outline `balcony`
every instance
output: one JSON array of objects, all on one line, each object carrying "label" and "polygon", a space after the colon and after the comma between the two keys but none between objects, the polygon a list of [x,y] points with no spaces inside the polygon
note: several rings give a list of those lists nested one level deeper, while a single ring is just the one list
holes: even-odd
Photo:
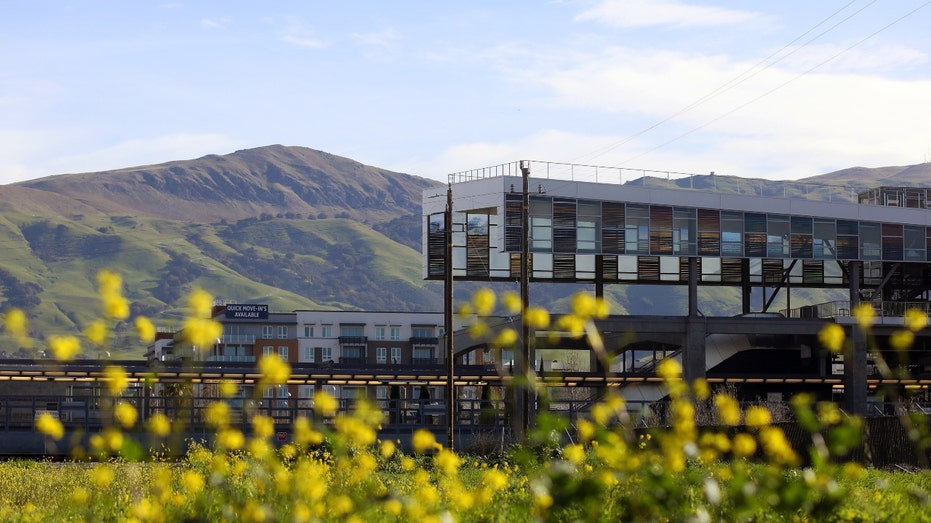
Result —
[{"label": "balcony", "polygon": [[367,342],[367,336],[339,336],[338,341],[341,346],[348,345],[365,345]]},{"label": "balcony", "polygon": [[236,344],[251,345],[255,343],[256,337],[255,335],[250,335],[241,334],[237,335],[224,335],[219,339],[221,344]]},{"label": "balcony", "polygon": [[412,346],[422,345],[431,346],[437,346],[439,343],[439,337],[411,337],[410,342]]},{"label": "balcony", "polygon": [[249,355],[212,355],[206,360],[210,362],[237,363],[254,363],[256,360],[255,356]]}]

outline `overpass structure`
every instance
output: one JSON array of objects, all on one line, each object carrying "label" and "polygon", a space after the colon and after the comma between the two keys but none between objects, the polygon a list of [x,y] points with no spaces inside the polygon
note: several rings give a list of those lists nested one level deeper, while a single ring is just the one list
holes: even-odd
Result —
[{"label": "overpass structure", "polygon": [[[533,161],[520,161],[450,175],[445,204],[435,191],[424,191],[423,275],[428,279],[485,282],[519,282],[525,303],[530,303],[530,287],[552,283],[586,284],[600,297],[607,286],[654,285],[682,286],[687,289],[687,303],[664,316],[613,318],[599,327],[615,336],[608,344],[614,356],[636,360],[637,343],[663,347],[660,354],[681,360],[686,380],[769,376],[764,382],[798,385],[776,390],[839,393],[848,412],[865,414],[873,386],[870,349],[886,355],[924,387],[931,358],[926,350],[928,329],[918,332],[911,350],[894,355],[886,341],[889,334],[902,329],[904,310],[914,307],[928,313],[931,284],[931,203],[926,189],[882,187],[857,195],[850,188],[710,176],[677,178],[677,174]],[[739,289],[738,317],[709,317],[703,314],[698,289],[704,286],[728,286]],[[818,342],[818,333],[829,321],[844,326],[850,346],[841,363]],[[523,325],[517,372],[528,372],[545,342]],[[839,289],[842,302],[791,304],[791,290],[802,288]],[[872,347],[850,313],[862,303],[871,303],[882,321],[871,330]],[[831,381],[829,392],[812,386],[819,380],[833,380],[839,371],[839,382]],[[762,294],[761,307],[752,311],[750,297]],[[781,296],[786,307],[774,312],[775,297]],[[622,387],[620,392],[636,397],[635,386]],[[756,393],[774,389],[758,386]]]}]

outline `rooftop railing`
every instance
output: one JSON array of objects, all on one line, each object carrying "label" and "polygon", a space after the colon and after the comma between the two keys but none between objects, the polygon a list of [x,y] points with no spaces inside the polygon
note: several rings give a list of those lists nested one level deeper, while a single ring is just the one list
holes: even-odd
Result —
[{"label": "rooftop railing", "polygon": [[531,176],[535,178],[639,186],[655,188],[680,189],[768,197],[797,198],[827,201],[854,203],[858,202],[858,191],[865,188],[784,180],[770,180],[755,178],[746,178],[728,175],[717,175],[713,172],[705,174],[670,171],[551,162],[532,160],[525,160],[459,172],[447,175],[450,184],[497,177],[522,175],[521,164],[530,167]]}]

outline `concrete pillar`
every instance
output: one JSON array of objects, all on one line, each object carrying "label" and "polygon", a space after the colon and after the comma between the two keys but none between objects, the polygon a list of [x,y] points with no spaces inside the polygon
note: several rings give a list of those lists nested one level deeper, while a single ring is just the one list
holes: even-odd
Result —
[{"label": "concrete pillar", "polygon": [[697,285],[699,277],[698,270],[698,257],[688,257],[688,268],[689,277],[688,286],[688,301],[689,307],[682,363],[683,369],[683,376],[687,383],[691,383],[695,380],[706,376],[706,357],[705,348],[706,324],[698,309],[697,290]]},{"label": "concrete pillar", "polygon": [[[844,408],[850,415],[865,415],[867,408],[867,340],[866,333],[857,325],[852,325],[849,332],[850,348],[844,355]],[[851,313],[859,305],[860,297],[860,287],[861,261],[851,261],[848,266],[850,284],[849,289]]]}]

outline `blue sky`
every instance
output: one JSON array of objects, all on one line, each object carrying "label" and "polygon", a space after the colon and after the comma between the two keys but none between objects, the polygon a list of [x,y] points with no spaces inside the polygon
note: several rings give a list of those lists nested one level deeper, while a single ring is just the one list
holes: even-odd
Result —
[{"label": "blue sky", "polygon": [[931,4],[928,0],[747,1],[683,0],[570,0],[543,2],[221,1],[164,2],[0,0],[0,184],[64,173],[97,171],[194,158],[271,144],[300,145],[347,157],[365,164],[445,181],[448,173],[524,159],[793,180],[854,166],[907,165],[931,161]]}]

